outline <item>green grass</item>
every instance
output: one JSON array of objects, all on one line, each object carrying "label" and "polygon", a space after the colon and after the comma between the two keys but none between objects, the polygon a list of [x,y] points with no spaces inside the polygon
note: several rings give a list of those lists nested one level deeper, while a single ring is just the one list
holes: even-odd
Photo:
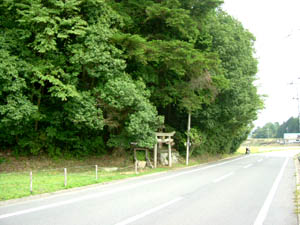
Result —
[{"label": "green grass", "polygon": [[[289,147],[298,147],[296,146],[260,146],[262,147],[256,146],[250,146],[251,153],[262,153],[278,151],[282,151],[286,150],[283,148]],[[237,150],[237,154],[245,154],[245,147],[243,146],[241,147]],[[293,150],[294,149],[287,149],[289,150]],[[298,146],[299,148],[300,150],[300,146]],[[298,150],[296,148],[294,150]]]},{"label": "green grass", "polygon": [[98,180],[96,180],[95,170],[94,166],[89,168],[72,168],[68,169],[67,182],[67,187],[64,186],[64,170],[62,169],[43,171],[39,171],[33,172],[33,191],[34,192],[30,193],[30,179],[29,172],[25,173],[4,173],[0,174],[0,201],[23,197],[39,194],[48,193],[71,188],[84,186],[94,184],[102,183],[126,178],[139,176],[147,174],[159,172],[164,171],[169,169],[167,168],[148,169],[143,171],[136,175],[133,168],[114,172],[110,172],[98,171]]},{"label": "green grass", "polygon": [[[257,146],[250,146],[250,149],[251,153],[260,153],[261,151],[260,150],[261,148]],[[246,147],[245,146],[241,146],[243,147],[240,147],[237,151],[238,154],[245,154]]]},{"label": "green grass", "polygon": [[[64,186],[64,168],[57,169],[41,170],[33,171],[33,192],[30,194],[30,179],[29,172],[5,173],[0,173],[0,201],[46,193],[49,193],[61,190],[95,184],[103,183],[126,178],[133,177],[175,169],[186,167],[185,163],[183,160],[181,163],[173,164],[172,168],[167,167],[162,167],[154,169],[145,169],[144,171],[140,171],[139,174],[135,174],[133,167],[113,172],[105,172],[99,168],[98,175],[98,180],[96,180],[95,170],[95,166],[91,166],[69,167],[67,175],[67,187]],[[242,153],[237,153],[233,155],[219,155],[213,156],[205,154],[201,156],[193,157],[190,159],[189,166],[193,166],[218,160],[232,156],[240,155]]]}]

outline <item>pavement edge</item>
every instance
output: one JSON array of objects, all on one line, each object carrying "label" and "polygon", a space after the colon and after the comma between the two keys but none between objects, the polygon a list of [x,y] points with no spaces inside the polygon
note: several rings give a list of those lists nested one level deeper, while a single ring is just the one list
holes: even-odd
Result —
[{"label": "pavement edge", "polygon": [[295,193],[295,200],[296,210],[298,225],[300,225],[300,200],[298,196],[300,193],[300,164],[298,159],[298,155],[297,154],[294,158],[295,169],[296,179],[296,192],[298,192],[298,194]]}]

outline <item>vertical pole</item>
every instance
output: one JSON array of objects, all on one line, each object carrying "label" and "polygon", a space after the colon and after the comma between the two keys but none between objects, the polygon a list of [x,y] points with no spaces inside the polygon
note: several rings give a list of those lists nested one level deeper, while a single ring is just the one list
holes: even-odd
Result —
[{"label": "vertical pole", "polygon": [[134,160],[137,161],[136,150],[136,148],[134,148]]},{"label": "vertical pole", "polygon": [[135,160],[135,174],[138,174],[138,167],[137,169],[138,165],[138,161],[136,160]]},{"label": "vertical pole", "polygon": [[172,167],[172,161],[171,148],[171,143],[169,140],[168,146],[169,160],[169,167]]},{"label": "vertical pole", "polygon": [[300,133],[300,103],[299,100],[300,102],[299,96],[298,87],[297,89],[297,94],[298,108],[298,133]]},{"label": "vertical pole", "polygon": [[99,166],[95,165],[95,170],[96,176],[96,180],[98,180],[98,167]]},{"label": "vertical pole", "polygon": [[186,154],[186,165],[189,165],[189,156],[190,144],[190,140],[189,135],[191,123],[191,113],[188,113],[188,119],[187,132],[188,134],[187,139]]},{"label": "vertical pole", "polygon": [[157,168],[157,142],[154,146],[154,168]]},{"label": "vertical pole", "polygon": [[31,195],[33,191],[33,182],[32,175],[32,171],[30,171],[30,191]]},{"label": "vertical pole", "polygon": [[67,187],[67,168],[64,168],[64,179],[65,177],[64,182],[64,186]]},{"label": "vertical pole", "polygon": [[146,166],[150,167],[148,155],[148,151],[146,148],[145,152],[146,164]]}]

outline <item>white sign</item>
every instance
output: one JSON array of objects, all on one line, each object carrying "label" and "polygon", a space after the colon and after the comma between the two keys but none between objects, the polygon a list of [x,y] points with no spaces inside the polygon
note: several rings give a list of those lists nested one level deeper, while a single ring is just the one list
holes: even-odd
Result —
[{"label": "white sign", "polygon": [[299,139],[300,141],[300,133],[284,133],[284,139],[291,139],[295,140]]}]

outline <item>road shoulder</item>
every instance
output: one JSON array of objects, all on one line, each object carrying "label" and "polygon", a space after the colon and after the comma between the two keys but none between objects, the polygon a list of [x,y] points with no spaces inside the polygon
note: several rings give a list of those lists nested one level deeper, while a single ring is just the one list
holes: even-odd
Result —
[{"label": "road shoulder", "polygon": [[295,212],[297,215],[297,217],[298,223],[296,224],[300,225],[300,164],[298,159],[298,155],[297,154],[294,158],[295,168],[296,183],[295,200]]}]

